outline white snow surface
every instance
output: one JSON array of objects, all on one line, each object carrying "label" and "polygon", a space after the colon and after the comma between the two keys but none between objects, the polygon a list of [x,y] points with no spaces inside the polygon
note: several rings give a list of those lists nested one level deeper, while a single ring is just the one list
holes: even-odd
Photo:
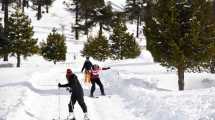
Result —
[{"label": "white snow surface", "polygon": [[[21,68],[16,68],[16,58],[10,57],[10,62],[0,62],[0,120],[52,120],[54,119],[61,120],[65,119],[68,114],[68,110],[67,105],[70,99],[70,94],[63,88],[59,89],[57,86],[58,83],[66,83],[65,72],[67,68],[71,68],[73,72],[77,75],[84,89],[85,97],[84,96],[88,109],[88,113],[91,120],[215,120],[215,75],[207,73],[185,73],[185,91],[178,92],[177,79],[177,75],[175,71],[170,71],[157,63],[153,62],[153,58],[148,50],[143,50],[140,56],[136,59],[120,60],[118,61],[108,60],[104,62],[99,62],[91,59],[92,62],[104,67],[111,66],[110,70],[103,71],[100,76],[103,83],[107,96],[100,96],[100,92],[98,86],[94,95],[100,97],[94,99],[89,97],[90,86],[83,83],[84,74],[80,72],[84,61],[84,57],[81,57],[80,50],[82,50],[84,41],[86,41],[86,37],[82,36],[80,41],[75,41],[72,33],[70,33],[71,29],[71,25],[74,21],[74,16],[66,10],[66,7],[62,4],[63,0],[56,0],[50,10],[50,14],[44,14],[42,20],[36,21],[35,14],[32,10],[27,10],[27,13],[32,20],[35,32],[35,37],[39,38],[39,41],[45,40],[49,32],[55,27],[66,35],[68,49],[67,60],[64,62],[59,62],[55,65],[51,62],[46,61],[40,56],[35,55],[24,60],[22,60]],[[83,112],[77,103],[75,106],[75,115],[78,120],[83,120]],[[119,4],[120,0],[111,0]],[[129,27],[129,29],[134,30],[135,26],[133,27]]]}]

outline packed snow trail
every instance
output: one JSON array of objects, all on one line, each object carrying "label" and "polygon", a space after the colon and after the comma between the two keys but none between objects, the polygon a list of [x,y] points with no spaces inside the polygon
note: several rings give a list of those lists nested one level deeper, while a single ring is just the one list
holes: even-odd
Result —
[{"label": "packed snow trail", "polygon": [[[9,113],[0,117],[9,120],[19,120],[22,114],[22,119],[27,120],[36,119],[45,120],[59,117],[57,115],[59,105],[58,104],[58,92],[57,83],[62,81],[62,83],[66,82],[65,77],[65,65],[59,64],[58,65],[51,67],[46,68],[46,72],[38,70],[38,71],[28,74],[29,79],[23,80],[19,80],[18,82],[14,82],[17,80],[11,80],[0,84],[0,90],[9,89],[16,89],[18,88],[25,92],[25,96],[19,94],[21,104],[17,103],[16,107],[13,110],[9,109]],[[124,106],[122,98],[118,95],[111,94],[107,96],[101,96],[97,99],[92,99],[94,98],[87,97],[90,90],[90,86],[84,85],[83,80],[83,74],[77,73],[84,88],[86,105],[87,103],[89,117],[94,120],[115,120],[124,117],[125,120],[137,120]],[[67,105],[70,99],[70,94],[64,89],[60,89],[60,104],[61,118],[65,118],[68,114],[68,110]],[[75,113],[78,120],[82,120],[83,116],[82,111],[77,103],[75,106]],[[95,94],[97,96],[100,92],[97,87]],[[14,95],[13,91],[6,94]],[[107,94],[109,94],[110,90],[107,90]],[[76,64],[72,64],[72,66],[76,66]],[[117,78],[116,74],[112,76],[114,76]],[[74,67],[74,72],[76,70]],[[109,86],[111,81],[109,81]],[[11,105],[7,106],[10,107]]]},{"label": "packed snow trail", "polygon": [[[77,63],[78,64],[71,64],[74,71],[78,76],[84,88],[85,96],[85,101],[87,105],[90,118],[94,120],[114,120],[122,118],[126,120],[181,120],[205,120],[211,120],[215,119],[215,108],[214,101],[215,90],[214,88],[186,91],[182,92],[172,91],[164,91],[157,88],[158,82],[153,79],[152,74],[147,74],[156,71],[156,75],[164,75],[171,78],[172,74],[161,72],[163,71],[156,68],[156,64],[147,64],[137,65],[146,73],[133,73],[131,68],[134,67],[138,71],[139,69],[134,62],[133,66],[129,65],[117,66],[108,71],[104,71],[101,75],[102,82],[104,83],[106,94],[112,97],[100,97],[96,99],[88,97],[90,89],[90,87],[83,84],[83,74],[79,72],[81,65]],[[57,83],[60,82],[65,83],[65,71],[68,65],[60,64],[51,66],[47,65],[38,68],[37,66],[31,68],[27,67],[25,71],[20,70],[20,76],[17,71],[18,69],[8,69],[2,72],[8,77],[0,77],[6,80],[0,80],[0,92],[1,96],[0,101],[3,106],[0,107],[0,118],[3,120],[49,120],[54,118],[58,118],[58,112],[60,111],[61,118],[66,118],[68,111],[67,105],[70,99],[69,93],[64,89],[60,89],[60,104],[59,104]],[[75,114],[78,119],[82,120],[83,114],[81,109],[77,103],[75,106]],[[95,94],[96,96],[100,96],[100,92],[97,87]],[[11,73],[17,73],[15,76],[10,76]],[[204,76],[213,80],[214,76],[211,74],[211,78]],[[153,69],[148,69],[151,65]],[[144,68],[149,70],[147,71],[143,70]],[[22,81],[21,78],[25,78]]]}]

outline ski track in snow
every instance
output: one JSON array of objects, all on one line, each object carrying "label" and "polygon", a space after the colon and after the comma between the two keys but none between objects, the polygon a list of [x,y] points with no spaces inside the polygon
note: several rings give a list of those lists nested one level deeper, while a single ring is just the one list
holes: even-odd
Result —
[{"label": "ski track in snow", "polygon": [[[128,71],[120,71],[121,67],[127,67],[121,64],[108,71],[104,71],[101,75],[102,80],[104,84],[106,93],[112,97],[102,97],[95,99],[87,97],[89,92],[89,86],[84,85],[82,81],[82,77],[83,75],[78,72],[76,72],[84,88],[85,95],[85,100],[88,107],[90,119],[91,118],[94,120],[114,120],[119,119],[123,117],[127,120],[143,120],[147,117],[147,120],[155,120],[159,119],[164,120],[170,120],[178,118],[178,120],[184,120],[188,118],[191,120],[196,120],[191,118],[197,117],[203,120],[209,116],[209,118],[214,118],[213,113],[215,113],[215,106],[210,103],[215,103],[215,100],[213,100],[215,92],[214,89],[203,90],[195,96],[192,96],[193,92],[186,92],[182,94],[176,91],[171,91],[163,89],[157,88],[157,82],[152,80],[149,74],[143,74],[141,80],[138,76],[141,74],[130,73],[135,75],[128,75]],[[46,72],[42,71],[32,72],[27,81],[0,84],[0,88],[8,88],[12,89],[17,87],[32,92],[37,96],[38,94],[43,101],[38,103],[46,103],[48,98],[55,99],[52,103],[51,101],[48,105],[44,104],[37,108],[29,110],[29,105],[24,102],[37,102],[31,99],[27,101],[21,94],[21,102],[25,105],[22,111],[29,117],[32,119],[41,119],[39,120],[53,119],[50,116],[57,117],[56,112],[57,96],[59,92],[57,88],[58,79],[63,78],[65,73],[62,64],[58,64],[58,65],[47,69]],[[60,89],[61,99],[61,112],[62,118],[65,118],[68,113],[66,107],[70,98],[68,92],[64,89]],[[16,111],[10,109],[4,112],[5,114],[0,117],[5,119],[5,116],[11,116],[16,115]],[[83,117],[82,111],[79,106],[77,104],[75,113],[78,119]],[[201,114],[198,116],[192,112],[185,111],[188,109],[201,113],[203,110],[208,115],[205,117]],[[37,110],[49,112],[49,117],[45,117],[40,115],[38,116]],[[99,95],[100,93],[98,86],[94,95]],[[185,110],[181,109],[182,108],[176,106],[180,100],[180,106],[184,106]],[[51,108],[51,110],[44,110],[41,108],[42,106]],[[196,101],[189,100],[191,95]],[[210,90],[211,95],[204,96]],[[78,66],[75,62],[72,66]],[[60,80],[60,82],[66,82],[64,78],[64,80]],[[166,114],[166,116],[162,118],[162,114]],[[148,65],[141,64],[143,67]],[[29,94],[30,99],[33,95]],[[168,109],[173,110],[169,113]],[[201,104],[207,105],[202,107]],[[174,99],[178,96],[178,100]],[[211,109],[210,113],[207,109]],[[131,67],[131,64],[127,65]],[[16,104],[20,105],[19,102]],[[191,107],[196,106],[193,108]]]},{"label": "ski track in snow", "polygon": [[[57,85],[58,80],[57,82],[55,75],[57,76],[57,75],[61,77],[62,78],[60,74],[64,77],[65,72],[58,69],[62,67],[56,66],[58,67],[53,67],[48,69],[45,73],[44,71],[40,72],[39,71],[30,73],[28,77],[30,78],[25,81],[13,82],[10,81],[7,83],[0,84],[0,88],[15,88],[17,87],[27,89],[27,91],[31,90],[30,91],[41,96],[47,97],[51,96],[55,96],[59,94],[59,92],[56,85]],[[103,97],[96,99],[94,99],[86,97],[86,102],[88,105],[89,112],[89,116],[93,119],[98,120],[105,118],[107,118],[103,120],[115,120],[120,118],[123,117],[124,113],[129,116],[132,117],[131,113],[127,112],[123,107],[122,100],[117,100],[121,98],[116,96],[112,95],[114,96],[110,98]],[[35,119],[47,119],[45,118],[41,118],[40,116],[34,115],[34,114],[27,110],[23,110],[24,113],[28,116]],[[68,93],[65,89],[60,89],[60,93],[62,97],[66,95],[68,100],[64,103],[67,103],[70,95]],[[118,106],[120,103],[121,105],[122,106],[116,107],[118,109],[108,110],[112,108],[112,106]],[[84,90],[85,94],[89,92],[89,87],[86,87]],[[78,112],[78,117],[82,117],[79,112],[82,112],[79,107]],[[117,73],[118,72],[114,71],[110,73],[113,74],[114,72],[114,74],[117,79]],[[99,96],[99,90],[98,87],[95,94]],[[67,109],[66,105],[65,104],[63,108],[66,113]],[[10,110],[6,113],[12,112],[12,113],[9,114],[16,114],[12,111]],[[107,88],[107,93],[112,91],[111,90]],[[125,117],[129,120],[131,118],[127,117]],[[51,78],[53,77],[56,79],[48,79]],[[79,72],[76,73],[80,76]],[[30,106],[24,106],[28,108]],[[95,117],[94,114],[98,114]],[[5,116],[1,116],[2,119]],[[66,114],[64,113],[64,118]],[[24,100],[21,102],[25,102]],[[64,81],[61,82],[65,82],[65,79]],[[135,120],[134,118],[131,119]],[[49,89],[52,88],[54,89]],[[4,115],[7,116],[9,115]]]},{"label": "ski track in snow", "polygon": [[[195,117],[199,120],[211,120],[215,119],[215,105],[212,104],[215,102],[215,89],[212,88],[208,89],[196,90],[181,92],[174,91],[158,88],[158,81],[153,76],[164,74],[169,77],[172,73],[167,75],[163,69],[164,68],[157,70],[157,64],[140,64],[134,63],[136,70],[131,69],[129,68],[133,67],[131,62],[127,67],[125,64],[109,64],[113,69],[102,72],[101,77],[102,81],[104,84],[106,93],[112,97],[102,97],[95,99],[87,97],[89,95],[90,87],[83,84],[83,74],[77,71],[82,67],[80,63],[73,62],[69,64],[77,75],[84,89],[85,95],[85,100],[88,107],[89,117],[94,120],[114,120],[122,118],[126,120],[174,120],[172,119],[181,120],[196,120]],[[68,113],[67,106],[70,97],[69,93],[64,89],[60,89],[58,92],[57,84],[58,82],[65,83],[65,71],[68,66],[69,65],[60,63],[54,66],[47,65],[40,68],[36,67],[31,69],[36,69],[36,71],[20,70],[20,73],[23,73],[25,79],[16,81],[11,75],[8,81],[0,80],[0,89],[1,95],[5,88],[12,92],[7,93],[7,94],[16,96],[15,103],[11,102],[7,102],[10,97],[1,97],[0,102],[6,107],[0,108],[0,118],[4,120],[14,120],[14,118],[20,119],[20,115],[24,116],[23,120],[45,120],[59,117],[58,116],[58,94],[60,94],[60,98],[61,106],[60,104],[61,118],[65,118]],[[76,103],[75,110],[75,114],[79,120],[79,118],[83,118],[83,114],[79,106]],[[213,74],[202,82],[213,84]],[[7,74],[14,70],[7,68],[8,72],[6,70],[2,73]],[[100,93],[98,86],[94,95],[99,95]],[[137,73],[138,70],[140,66],[142,71]],[[156,71],[154,75],[147,73],[152,73]],[[34,104],[38,102],[39,106]],[[46,112],[48,115],[43,116]],[[52,100],[48,102],[48,104],[46,100]],[[8,104],[4,105],[5,101]],[[154,69],[150,69],[154,67]]]},{"label": "ski track in snow", "polygon": [[[23,105],[23,102],[26,96],[25,91],[24,89],[18,87],[10,89],[12,88],[8,87],[0,87],[0,92],[1,96],[0,101],[1,101],[0,114],[0,119],[2,120],[6,120],[8,116],[9,116],[11,112],[14,112],[19,110],[19,107]],[[8,92],[6,93],[10,93],[11,96],[9,97],[7,96],[9,95],[3,92],[6,91]],[[17,91],[15,94],[14,91]],[[12,102],[13,101],[15,102]]]}]

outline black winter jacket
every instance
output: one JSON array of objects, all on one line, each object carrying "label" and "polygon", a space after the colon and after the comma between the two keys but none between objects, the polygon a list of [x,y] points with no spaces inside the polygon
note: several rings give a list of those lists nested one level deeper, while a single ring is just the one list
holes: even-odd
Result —
[{"label": "black winter jacket", "polygon": [[69,79],[67,84],[60,85],[59,87],[69,87],[71,91],[73,96],[84,96],[83,88],[82,87],[76,75],[74,74],[73,73],[70,79]]},{"label": "black winter jacket", "polygon": [[81,71],[83,72],[84,68],[86,70],[90,70],[92,66],[92,63],[88,60],[86,60],[83,66]]}]

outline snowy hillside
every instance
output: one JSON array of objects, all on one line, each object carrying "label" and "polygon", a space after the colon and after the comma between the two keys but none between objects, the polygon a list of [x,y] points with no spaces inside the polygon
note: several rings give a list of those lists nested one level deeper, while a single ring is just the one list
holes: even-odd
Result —
[{"label": "snowy hillside", "polygon": [[[114,61],[108,60],[104,62],[91,61],[102,66],[110,66],[112,69],[102,72],[101,77],[107,96],[100,96],[100,92],[97,86],[95,95],[101,97],[95,98],[89,98],[90,86],[83,83],[84,74],[80,72],[85,58],[80,57],[80,50],[82,50],[84,41],[87,39],[82,37],[79,41],[75,41],[72,33],[70,33],[73,20],[73,15],[67,11],[61,0],[56,0],[53,5],[49,14],[45,14],[40,21],[36,21],[35,14],[32,10],[27,10],[27,13],[32,19],[35,32],[35,37],[38,37],[40,41],[44,40],[52,29],[54,27],[58,28],[58,30],[66,35],[68,49],[67,60],[64,62],[60,62],[55,65],[51,62],[46,61],[40,56],[36,55],[27,59],[22,62],[21,68],[11,67],[11,63],[15,65],[17,60],[11,56],[9,64],[0,62],[0,120],[40,120],[65,119],[68,114],[68,110],[67,105],[71,96],[65,89],[56,87],[58,82],[66,83],[65,73],[67,68],[71,68],[73,72],[77,75],[84,89],[85,99],[88,109],[88,113],[91,120],[215,120],[215,75],[204,73],[185,73],[185,92],[178,92],[177,79],[177,75],[175,71],[170,71],[156,63],[153,62],[153,59],[149,51],[143,50],[141,56],[136,59],[132,59],[119,61]],[[78,104],[75,105],[75,114],[78,120],[83,120],[83,114]],[[111,1],[121,5],[118,0],[113,0]],[[130,30],[133,30],[132,26],[128,26]]]}]

